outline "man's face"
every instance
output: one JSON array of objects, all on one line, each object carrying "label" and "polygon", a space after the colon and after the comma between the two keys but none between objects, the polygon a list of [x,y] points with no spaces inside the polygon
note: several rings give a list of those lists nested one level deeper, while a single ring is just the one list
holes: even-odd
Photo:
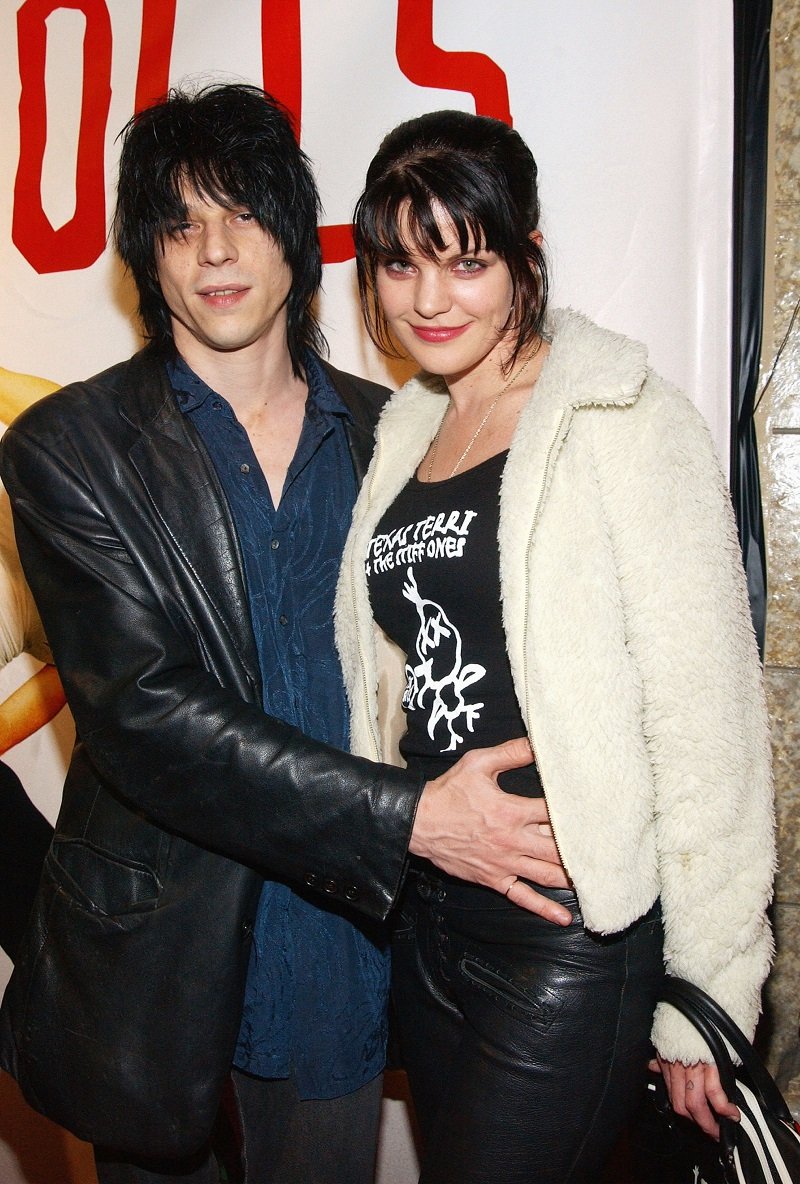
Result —
[{"label": "man's face", "polygon": [[219,361],[221,355],[247,350],[254,354],[264,347],[286,348],[286,302],[293,278],[281,250],[270,234],[263,230],[250,211],[240,207],[227,208],[192,191],[186,191],[186,218],[166,231],[156,256],[157,274],[164,298],[170,311],[175,342],[178,352],[195,368],[205,360]]}]

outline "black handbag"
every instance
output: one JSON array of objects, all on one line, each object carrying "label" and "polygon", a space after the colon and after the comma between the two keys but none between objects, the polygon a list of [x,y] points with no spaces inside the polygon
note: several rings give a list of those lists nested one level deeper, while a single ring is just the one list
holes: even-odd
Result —
[{"label": "black handbag", "polygon": [[[667,976],[660,997],[679,1011],[692,1023],[707,1044],[716,1063],[724,1091],[740,1110],[741,1122],[720,1118],[720,1140],[718,1144],[703,1134],[695,1124],[674,1115],[666,1102],[666,1090],[658,1073],[649,1087],[662,1124],[657,1137],[651,1128],[650,1153],[658,1159],[649,1179],[691,1184],[800,1184],[800,1126],[795,1122],[775,1082],[743,1033],[728,1015],[708,994],[685,980]],[[742,1064],[734,1065],[729,1047]]]}]

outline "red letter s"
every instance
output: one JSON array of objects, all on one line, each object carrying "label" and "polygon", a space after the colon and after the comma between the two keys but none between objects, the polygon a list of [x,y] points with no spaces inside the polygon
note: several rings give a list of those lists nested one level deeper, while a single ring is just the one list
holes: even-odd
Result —
[{"label": "red letter s", "polygon": [[505,73],[488,56],[478,53],[444,51],[433,43],[433,0],[398,0],[396,55],[399,66],[408,79],[420,86],[462,91],[474,95],[476,114],[491,116],[512,125]]}]

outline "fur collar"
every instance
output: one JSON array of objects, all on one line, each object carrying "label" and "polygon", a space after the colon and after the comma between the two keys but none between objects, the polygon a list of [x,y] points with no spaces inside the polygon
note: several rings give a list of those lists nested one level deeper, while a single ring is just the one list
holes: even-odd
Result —
[{"label": "fur collar", "polygon": [[[532,396],[521,415],[511,453],[522,451],[528,476],[537,467],[544,471],[545,452],[552,436],[552,427],[563,419],[563,412],[583,406],[622,405],[635,402],[648,373],[646,346],[597,326],[582,314],[567,309],[552,311],[547,318],[545,334],[551,347]],[[374,509],[382,513],[409,480],[429,446],[447,409],[448,395],[442,378],[422,372],[407,382],[389,401],[379,425],[374,475],[380,474],[380,505]]]}]

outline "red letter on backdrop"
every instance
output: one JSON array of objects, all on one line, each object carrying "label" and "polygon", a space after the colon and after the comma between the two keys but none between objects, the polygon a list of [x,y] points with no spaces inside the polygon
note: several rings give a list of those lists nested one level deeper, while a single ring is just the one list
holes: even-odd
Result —
[{"label": "red letter on backdrop", "polygon": [[399,66],[409,80],[419,86],[461,91],[474,95],[476,114],[491,116],[512,125],[506,78],[504,72],[487,55],[471,52],[444,51],[433,43],[433,0],[398,0],[396,55]]},{"label": "red letter on backdrop", "polygon": [[137,113],[165,96],[169,87],[169,73],[174,32],[177,0],[143,0],[141,39],[134,108]]},{"label": "red letter on backdrop", "polygon": [[[299,136],[302,120],[302,44],[300,0],[262,0],[261,21],[262,55],[262,70],[265,89],[283,104],[291,114],[295,134]],[[353,256],[352,231],[350,225],[329,225],[318,227],[324,263],[344,262]]]},{"label": "red letter on backdrop", "polygon": [[[463,91],[473,95],[477,114],[488,115],[512,125],[507,84],[504,72],[486,55],[473,52],[447,52],[433,43],[433,0],[398,0],[396,55],[399,66],[409,80],[420,86]],[[352,227],[348,225],[320,226],[324,262],[328,263],[345,261],[353,256]]]},{"label": "red letter on backdrop", "polygon": [[298,137],[301,125],[302,81],[300,0],[262,0],[261,16],[262,68],[264,88],[288,110],[291,116],[295,133]]},{"label": "red letter on backdrop", "polygon": [[[20,129],[20,155],[15,184],[11,240],[39,274],[89,267],[102,253],[105,246],[104,140],[111,94],[110,85],[112,37],[109,16],[103,0],[68,0],[63,4],[53,0],[25,0],[17,15],[21,94],[19,109]],[[56,231],[43,211],[41,192],[42,170],[47,132],[45,78],[47,42],[46,18],[58,9],[73,9],[83,13],[87,22],[83,48],[83,82],[81,116],[76,165],[76,209],[72,219]]]}]

